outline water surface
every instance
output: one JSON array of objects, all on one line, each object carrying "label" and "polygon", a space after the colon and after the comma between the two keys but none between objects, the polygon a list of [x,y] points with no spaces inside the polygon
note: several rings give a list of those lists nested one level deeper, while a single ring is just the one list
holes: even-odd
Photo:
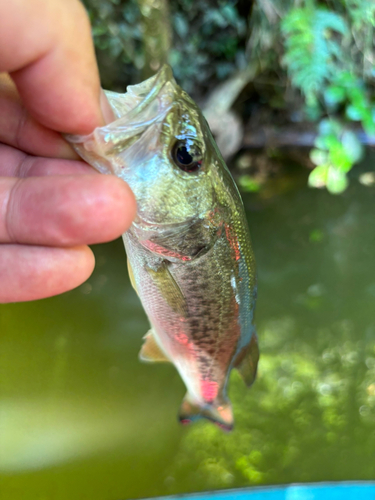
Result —
[{"label": "water surface", "polygon": [[127,277],[126,262],[121,241],[94,247],[98,266],[89,281],[76,290],[62,296],[31,303],[0,306],[0,500],[114,500],[218,488],[332,480],[375,479],[375,187],[363,187],[354,178],[348,191],[341,196],[333,196],[324,191],[308,189],[303,180],[302,185],[267,198],[247,194],[244,199],[258,264],[259,296],[256,319],[261,349],[259,379],[249,392],[234,372],[229,393],[234,405],[236,427],[232,434],[226,434],[205,421],[188,428],[178,426],[176,415],[185,391],[183,384],[172,366],[139,364],[137,357],[142,337],[147,331],[148,322]]}]

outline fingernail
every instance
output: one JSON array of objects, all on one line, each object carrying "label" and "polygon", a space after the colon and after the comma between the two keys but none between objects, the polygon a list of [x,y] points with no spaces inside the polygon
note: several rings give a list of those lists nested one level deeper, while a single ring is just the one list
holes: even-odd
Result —
[{"label": "fingernail", "polygon": [[114,121],[116,118],[108,100],[103,89],[101,89],[100,98],[100,105],[105,124],[108,124]]}]

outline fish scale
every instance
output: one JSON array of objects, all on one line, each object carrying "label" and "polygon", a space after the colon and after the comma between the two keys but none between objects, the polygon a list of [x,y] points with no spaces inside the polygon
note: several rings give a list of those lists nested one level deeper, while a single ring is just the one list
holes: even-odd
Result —
[{"label": "fish scale", "polygon": [[227,389],[230,372],[236,367],[249,387],[255,379],[259,354],[254,324],[254,312],[256,296],[256,281],[255,262],[248,228],[239,192],[218,150],[205,120],[196,104],[176,83],[169,67],[165,65],[154,77],[128,89],[124,95],[108,92],[107,96],[117,118],[113,123],[97,129],[89,136],[71,136],[67,137],[81,157],[101,172],[117,175],[129,184],[137,200],[137,216],[129,230],[123,235],[131,280],[141,300],[151,326],[140,352],[140,359],[144,361],[171,361],[179,372],[188,390],[180,409],[179,418],[185,424],[204,417],[229,431],[233,426],[233,417]]}]

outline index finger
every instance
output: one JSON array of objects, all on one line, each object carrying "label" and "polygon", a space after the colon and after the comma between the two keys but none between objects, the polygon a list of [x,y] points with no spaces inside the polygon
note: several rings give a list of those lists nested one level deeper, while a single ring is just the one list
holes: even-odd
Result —
[{"label": "index finger", "polygon": [[83,134],[89,133],[97,126],[102,125],[104,121],[100,106],[100,83],[91,34],[90,23],[86,12],[80,0],[12,0],[12,1],[0,0],[0,71],[9,72],[17,87],[24,104],[32,116],[45,126],[60,132]]}]

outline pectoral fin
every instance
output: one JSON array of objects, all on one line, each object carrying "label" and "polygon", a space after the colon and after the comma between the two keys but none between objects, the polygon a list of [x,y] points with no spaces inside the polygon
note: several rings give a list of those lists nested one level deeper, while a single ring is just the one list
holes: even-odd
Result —
[{"label": "pectoral fin", "polygon": [[238,370],[247,386],[250,387],[255,380],[257,371],[257,367],[259,358],[259,351],[257,337],[256,333],[254,332],[251,339],[250,343],[243,348],[242,349],[237,356],[237,358],[234,366]]},{"label": "pectoral fin", "polygon": [[144,336],[144,342],[140,351],[139,356],[139,360],[146,362],[170,362],[170,361],[161,349],[157,343],[152,329]]},{"label": "pectoral fin", "polygon": [[129,258],[127,258],[127,262],[128,272],[131,284],[134,290],[138,293],[135,281],[134,275],[130,262]]},{"label": "pectoral fin", "polygon": [[186,317],[187,313],[187,307],[185,299],[180,288],[171,274],[165,262],[164,261],[156,271],[150,268],[147,268],[147,272],[151,277],[158,288],[161,295],[173,311],[181,316]]}]

